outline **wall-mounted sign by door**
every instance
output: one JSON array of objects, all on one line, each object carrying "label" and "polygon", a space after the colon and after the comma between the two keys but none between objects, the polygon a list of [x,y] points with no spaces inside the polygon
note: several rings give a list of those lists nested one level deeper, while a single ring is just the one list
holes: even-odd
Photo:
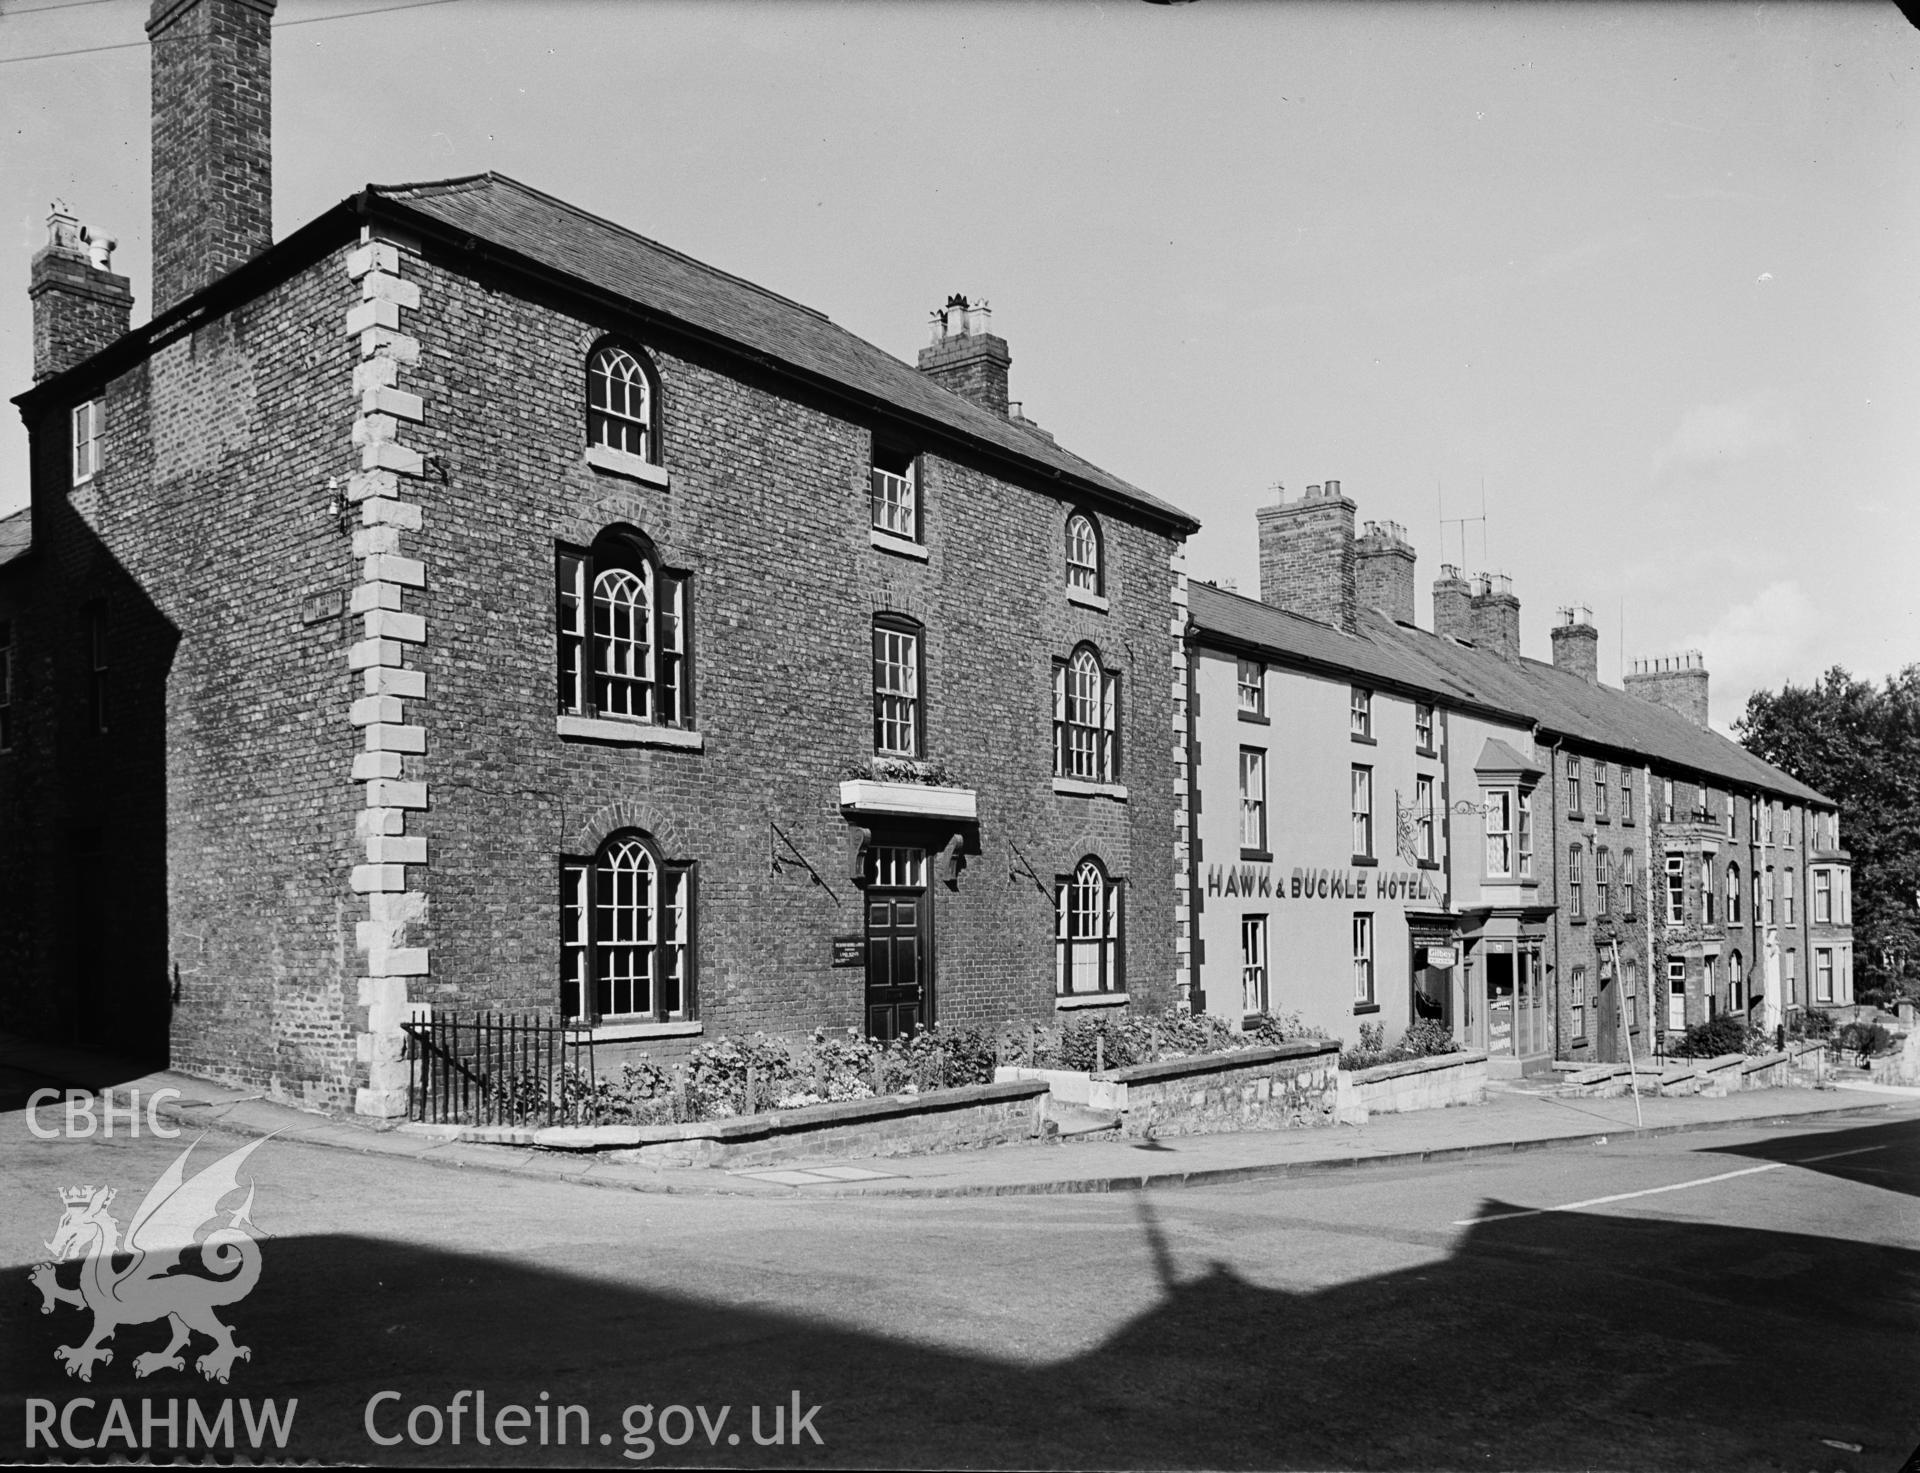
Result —
[{"label": "wall-mounted sign by door", "polygon": [[1456,949],[1450,945],[1429,946],[1426,951],[1426,964],[1430,967],[1443,970],[1450,969],[1456,965],[1457,959]]},{"label": "wall-mounted sign by door", "polygon": [[862,966],[866,958],[866,941],[863,935],[845,935],[832,937],[832,966],[837,968]]}]

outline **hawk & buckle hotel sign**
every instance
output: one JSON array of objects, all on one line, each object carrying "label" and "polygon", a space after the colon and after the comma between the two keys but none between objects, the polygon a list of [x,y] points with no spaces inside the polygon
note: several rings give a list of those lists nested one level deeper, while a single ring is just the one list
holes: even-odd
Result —
[{"label": "hawk & buckle hotel sign", "polygon": [[1209,865],[1206,874],[1206,895],[1217,896],[1311,900],[1315,899],[1437,901],[1441,898],[1433,872],[1360,868],[1293,868],[1282,875],[1273,864],[1247,863],[1236,865]]}]

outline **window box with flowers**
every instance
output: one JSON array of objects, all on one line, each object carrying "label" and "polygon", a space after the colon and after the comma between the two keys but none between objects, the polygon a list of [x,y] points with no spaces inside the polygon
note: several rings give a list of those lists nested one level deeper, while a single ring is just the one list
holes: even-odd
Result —
[{"label": "window box with flowers", "polygon": [[902,758],[876,757],[869,762],[850,765],[840,786],[840,807],[858,813],[923,817],[968,821],[977,821],[977,791],[963,786],[942,763]]}]

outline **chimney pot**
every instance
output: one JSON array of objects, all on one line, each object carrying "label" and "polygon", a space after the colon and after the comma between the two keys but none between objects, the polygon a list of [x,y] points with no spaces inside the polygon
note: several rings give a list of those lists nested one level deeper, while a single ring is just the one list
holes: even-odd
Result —
[{"label": "chimney pot", "polygon": [[1483,572],[1476,579],[1470,602],[1474,644],[1510,660],[1518,660],[1520,654],[1519,601],[1512,591],[1511,579],[1503,574]]},{"label": "chimney pot", "polygon": [[1321,621],[1351,634],[1357,627],[1357,567],[1353,503],[1342,498],[1325,496],[1320,485],[1313,485],[1302,499],[1257,509],[1262,602]]},{"label": "chimney pot", "polygon": [[1598,684],[1597,632],[1592,623],[1591,610],[1583,606],[1567,606],[1558,609],[1558,621],[1550,631],[1554,667],[1579,676],[1591,684]]},{"label": "chimney pot", "polygon": [[107,347],[128,331],[133,299],[128,279],[107,269],[114,242],[95,238],[63,201],[55,200],[48,219],[48,242],[31,261],[29,292],[33,318],[34,378],[37,383],[69,368]]},{"label": "chimney pot", "polygon": [[1705,666],[1703,653],[1696,649],[1669,656],[1635,659],[1624,683],[1628,692],[1673,710],[1700,727],[1709,727],[1709,674]]},{"label": "chimney pot", "polygon": [[[1369,521],[1364,526],[1364,535],[1356,544],[1356,591],[1360,607],[1376,609],[1399,623],[1415,624],[1415,553],[1398,523]],[[1327,484],[1338,488],[1337,480]]]},{"label": "chimney pot", "polygon": [[991,333],[991,311],[985,299],[973,304],[964,294],[954,293],[933,315],[932,342],[918,354],[918,369],[947,389],[1001,416],[1009,417],[1008,376],[1011,355],[1005,340]]}]

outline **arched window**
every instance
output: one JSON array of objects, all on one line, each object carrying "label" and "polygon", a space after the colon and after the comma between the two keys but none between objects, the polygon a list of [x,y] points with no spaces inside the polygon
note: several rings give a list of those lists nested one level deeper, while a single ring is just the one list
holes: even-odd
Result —
[{"label": "arched window", "polygon": [[1120,968],[1121,892],[1119,884],[1109,878],[1099,861],[1090,857],[1082,859],[1071,876],[1060,879],[1056,892],[1056,980],[1058,993],[1062,996],[1124,991]]},{"label": "arched window", "polygon": [[1746,989],[1746,976],[1741,952],[1736,949],[1731,952],[1728,961],[1728,977],[1730,1006],[1732,1011],[1743,1012],[1747,1006]]},{"label": "arched window", "polygon": [[665,569],[645,539],[627,529],[608,529],[586,550],[562,548],[557,553],[558,700],[560,712],[670,726],[691,725],[690,683],[687,656],[688,597],[685,576]]},{"label": "arched window", "polygon": [[650,365],[636,352],[617,343],[604,343],[590,355],[587,378],[588,444],[627,453],[653,464],[659,463],[656,411],[657,396]]},{"label": "arched window", "polygon": [[873,621],[872,642],[874,749],[877,755],[917,758],[924,754],[923,652],[922,626],[898,615],[878,615]]},{"label": "arched window", "polygon": [[1726,907],[1728,924],[1736,926],[1742,924],[1742,893],[1740,871],[1737,863],[1730,863],[1727,868],[1726,881]]},{"label": "arched window", "polygon": [[1066,575],[1068,588],[1097,596],[1103,593],[1104,573],[1100,532],[1093,518],[1085,512],[1075,511],[1068,518],[1066,524]]},{"label": "arched window", "polygon": [[1104,668],[1097,650],[1090,644],[1081,644],[1067,659],[1054,661],[1055,777],[1106,783],[1119,781],[1119,675]]},{"label": "arched window", "polygon": [[691,969],[692,895],[693,874],[690,864],[664,860],[650,836],[629,829],[610,836],[591,860],[563,860],[561,910],[562,948],[561,1011],[567,1020],[667,1021],[695,1017]]}]

